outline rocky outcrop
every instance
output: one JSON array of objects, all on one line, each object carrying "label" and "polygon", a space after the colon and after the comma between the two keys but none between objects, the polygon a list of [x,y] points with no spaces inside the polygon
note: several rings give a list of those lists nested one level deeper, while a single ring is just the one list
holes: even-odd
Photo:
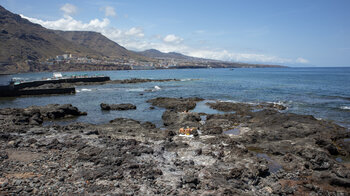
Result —
[{"label": "rocky outcrop", "polygon": [[135,110],[137,107],[134,105],[129,103],[119,104],[109,104],[101,103],[100,106],[102,110]]},{"label": "rocky outcrop", "polygon": [[200,125],[199,120],[200,122],[201,118],[199,114],[195,113],[191,113],[177,112],[173,110],[167,110],[163,113],[162,118],[163,122],[165,126],[170,126],[178,128],[183,127],[199,127]]},{"label": "rocky outcrop", "polygon": [[225,102],[220,102],[216,101],[218,102],[210,102],[206,103],[210,108],[225,112],[231,112],[244,113],[248,113],[253,109],[252,105],[248,104],[241,103]]},{"label": "rocky outcrop", "polygon": [[253,104],[241,103],[227,102],[217,101],[215,102],[210,102],[206,103],[210,108],[225,112],[234,112],[245,115],[246,115],[250,114],[248,113],[255,109],[268,109],[285,110],[288,108],[287,107],[283,105],[274,103],[267,103]]},{"label": "rocky outcrop", "polygon": [[70,104],[62,104],[64,105],[56,104],[48,104],[50,105],[42,106],[33,106],[28,108],[24,110],[25,113],[28,112],[30,113],[34,111],[39,111],[41,115],[42,115],[44,119],[54,119],[67,118],[71,118],[77,116],[83,115],[87,115],[87,113],[85,112],[81,112],[78,108],[73,106]]},{"label": "rocky outcrop", "polygon": [[[106,124],[96,125],[81,123],[74,123],[67,125],[53,125],[43,126],[13,121],[21,116],[39,114],[43,116],[44,110],[28,108],[24,109],[0,109],[0,193],[7,195],[48,195],[53,194],[82,195],[97,194],[106,195],[110,194],[131,195],[302,195],[349,195],[350,173],[347,160],[350,156],[349,145],[350,133],[344,128],[330,122],[318,120],[311,116],[283,113],[270,108],[255,112],[251,111],[248,115],[232,113],[206,115],[206,119],[201,117],[206,114],[188,113],[172,110],[166,110],[162,117],[166,126],[160,130],[153,123],[124,118],[117,118]],[[178,135],[176,129],[187,124],[199,127],[195,137],[185,137]],[[229,135],[225,131],[233,128],[240,129],[239,134]],[[51,106],[47,108],[59,108]]]},{"label": "rocky outcrop", "polygon": [[151,105],[156,106],[179,112],[182,111],[182,112],[185,111],[191,110],[195,108],[197,102],[202,101],[204,100],[202,99],[197,97],[191,98],[176,98],[158,97],[160,98],[156,98],[148,100],[147,102],[153,104]]},{"label": "rocky outcrop", "polygon": [[2,116],[2,120],[6,125],[10,125],[13,122],[18,125],[28,124],[33,125],[37,125],[42,124],[44,120],[52,120],[64,118],[70,118],[82,115],[86,115],[86,112],[82,112],[77,108],[69,104],[60,105],[58,104],[50,104],[45,106],[33,106],[23,109],[16,109],[8,108],[0,110],[0,115]]}]

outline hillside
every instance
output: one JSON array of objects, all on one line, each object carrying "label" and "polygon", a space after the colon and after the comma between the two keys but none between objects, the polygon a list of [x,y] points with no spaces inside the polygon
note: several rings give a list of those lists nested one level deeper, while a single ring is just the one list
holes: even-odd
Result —
[{"label": "hillside", "polygon": [[86,31],[53,31],[57,34],[69,41],[74,43],[99,52],[106,56],[106,57],[114,59],[117,58],[131,58],[136,59],[142,61],[142,60],[147,61],[152,60],[149,58],[145,58],[145,57],[134,52],[128,50],[121,46],[117,43],[109,39],[100,33],[96,32]]},{"label": "hillside", "polygon": [[184,55],[180,53],[173,52],[165,53],[159,51],[159,50],[154,49],[150,49],[145,51],[137,52],[137,53],[147,57],[161,59],[167,59],[165,58],[176,59],[188,60],[195,59],[199,59],[201,58],[197,58],[189,56]]},{"label": "hillside", "polygon": [[118,64],[109,63],[116,59],[129,61],[128,60],[132,59],[143,62],[148,61],[152,61],[152,59],[128,50],[116,43],[110,40],[101,34],[96,32],[72,31],[59,31],[47,29],[38,24],[33,23],[16,14],[14,14],[0,6],[0,73],[13,73],[33,71],[56,70],[74,70],[87,69],[78,64],[63,64],[50,66],[46,66],[41,63],[49,59],[64,54],[72,54],[79,57],[87,57],[97,59],[109,59],[106,64],[102,62],[98,65],[88,66],[88,69],[118,69]]},{"label": "hillside", "polygon": [[243,63],[237,62],[230,62],[217,60],[200,58],[183,55],[184,54],[174,52],[164,53],[155,49],[150,49],[145,51],[137,52],[137,53],[145,56],[148,57],[161,60],[168,62],[168,64],[175,64],[177,65],[172,67],[175,68],[209,68],[207,67],[216,68],[253,68],[274,67],[286,67],[284,66],[277,65],[259,64]]},{"label": "hillside", "polygon": [[89,55],[97,57],[101,57],[101,54],[97,53],[93,50],[68,41],[63,38],[52,31],[45,28],[39,25],[22,18],[18,15],[10,12],[0,6],[0,40],[1,44],[0,49],[0,68],[1,72],[16,72],[31,71],[33,66],[31,62],[35,62],[44,59],[65,53],[70,53],[82,55]]},{"label": "hillside", "polygon": [[[130,51],[104,36],[100,33],[88,31],[62,31],[46,29],[38,24],[33,23],[16,14],[14,14],[0,6],[0,74],[36,71],[68,71],[91,70],[104,70],[131,69],[136,66],[141,67],[152,65],[156,68],[177,68],[236,67],[280,67],[273,65],[263,65],[240,63],[226,62],[192,57],[173,52],[167,53],[163,53],[154,49],[138,52]],[[58,54],[62,57],[63,54],[71,54],[69,58],[55,58]]]}]

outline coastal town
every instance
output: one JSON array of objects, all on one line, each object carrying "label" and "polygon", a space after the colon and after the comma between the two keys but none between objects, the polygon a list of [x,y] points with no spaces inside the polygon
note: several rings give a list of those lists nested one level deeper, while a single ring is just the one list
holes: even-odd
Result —
[{"label": "coastal town", "polygon": [[[108,58],[95,58],[88,56],[78,56],[70,53],[66,54],[58,55],[52,58],[47,59],[44,61],[40,62],[41,65],[48,68],[53,67],[65,67],[71,65],[82,68],[91,66],[95,67],[100,70],[136,70],[159,69],[170,69],[193,68],[235,68],[239,67],[252,68],[258,66],[253,64],[237,63],[218,61],[209,59],[189,58],[183,59],[179,58],[175,58],[161,57],[155,58],[149,61],[141,61],[137,59],[127,58],[112,59]],[[269,64],[264,66],[269,67]],[[280,67],[278,66],[270,66],[273,67]]]}]

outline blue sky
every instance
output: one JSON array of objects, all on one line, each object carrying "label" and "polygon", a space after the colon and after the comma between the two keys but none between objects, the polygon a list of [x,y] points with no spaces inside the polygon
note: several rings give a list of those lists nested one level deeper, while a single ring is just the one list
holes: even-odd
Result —
[{"label": "blue sky", "polygon": [[91,30],[100,32],[128,49],[137,50],[143,50],[153,48],[166,52],[179,52],[193,56],[223,60],[257,63],[265,63],[280,64],[292,66],[350,66],[350,1],[346,0],[299,0],[244,0],[175,0],[110,0],[96,1],[88,0],[84,1],[74,0],[67,1],[57,0],[46,1],[42,0],[0,0],[0,4],[9,10],[48,28],[66,30]]}]

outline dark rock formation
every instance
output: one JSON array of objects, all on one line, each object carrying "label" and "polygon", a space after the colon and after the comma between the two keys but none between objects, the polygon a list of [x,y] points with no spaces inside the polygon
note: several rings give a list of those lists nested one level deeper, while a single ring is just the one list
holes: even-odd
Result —
[{"label": "dark rock formation", "polygon": [[176,98],[158,97],[160,98],[151,99],[146,102],[153,104],[151,105],[161,107],[168,109],[174,110],[178,112],[183,111],[181,112],[191,110],[195,108],[197,102],[202,101],[203,99],[195,97],[193,98]]},{"label": "dark rock formation", "polygon": [[218,102],[211,102],[205,103],[211,107],[209,108],[215,109],[220,111],[229,112],[235,112],[239,114],[248,115],[251,110],[256,109],[272,109],[283,110],[287,109],[287,107],[279,104],[273,103],[268,103],[252,104],[240,103],[226,102],[222,102],[216,101]]},{"label": "dark rock formation", "polygon": [[[156,128],[153,123],[124,118],[117,118],[106,124],[96,125],[81,123],[74,123],[67,125],[53,125],[43,126],[28,123],[28,118],[36,116],[32,121],[49,119],[53,111],[67,111],[68,116],[77,112],[68,105],[57,105],[55,106],[33,107],[22,109],[0,109],[0,194],[9,195],[52,195],[56,194],[79,195],[97,194],[102,195],[267,195],[346,195],[350,194],[349,143],[350,133],[344,128],[329,122],[318,120],[311,116],[283,113],[270,108],[257,112],[251,112],[247,115],[233,113],[208,115],[204,124],[198,113],[186,113],[168,109],[163,115],[166,130]],[[200,131],[196,132],[197,137],[184,137],[176,134],[178,128],[187,124],[198,126]],[[241,130],[236,136],[221,133],[234,127]]]},{"label": "dark rock formation", "polygon": [[128,103],[120,104],[109,104],[101,103],[100,106],[102,110],[135,110],[136,108],[136,106],[132,104]]}]

